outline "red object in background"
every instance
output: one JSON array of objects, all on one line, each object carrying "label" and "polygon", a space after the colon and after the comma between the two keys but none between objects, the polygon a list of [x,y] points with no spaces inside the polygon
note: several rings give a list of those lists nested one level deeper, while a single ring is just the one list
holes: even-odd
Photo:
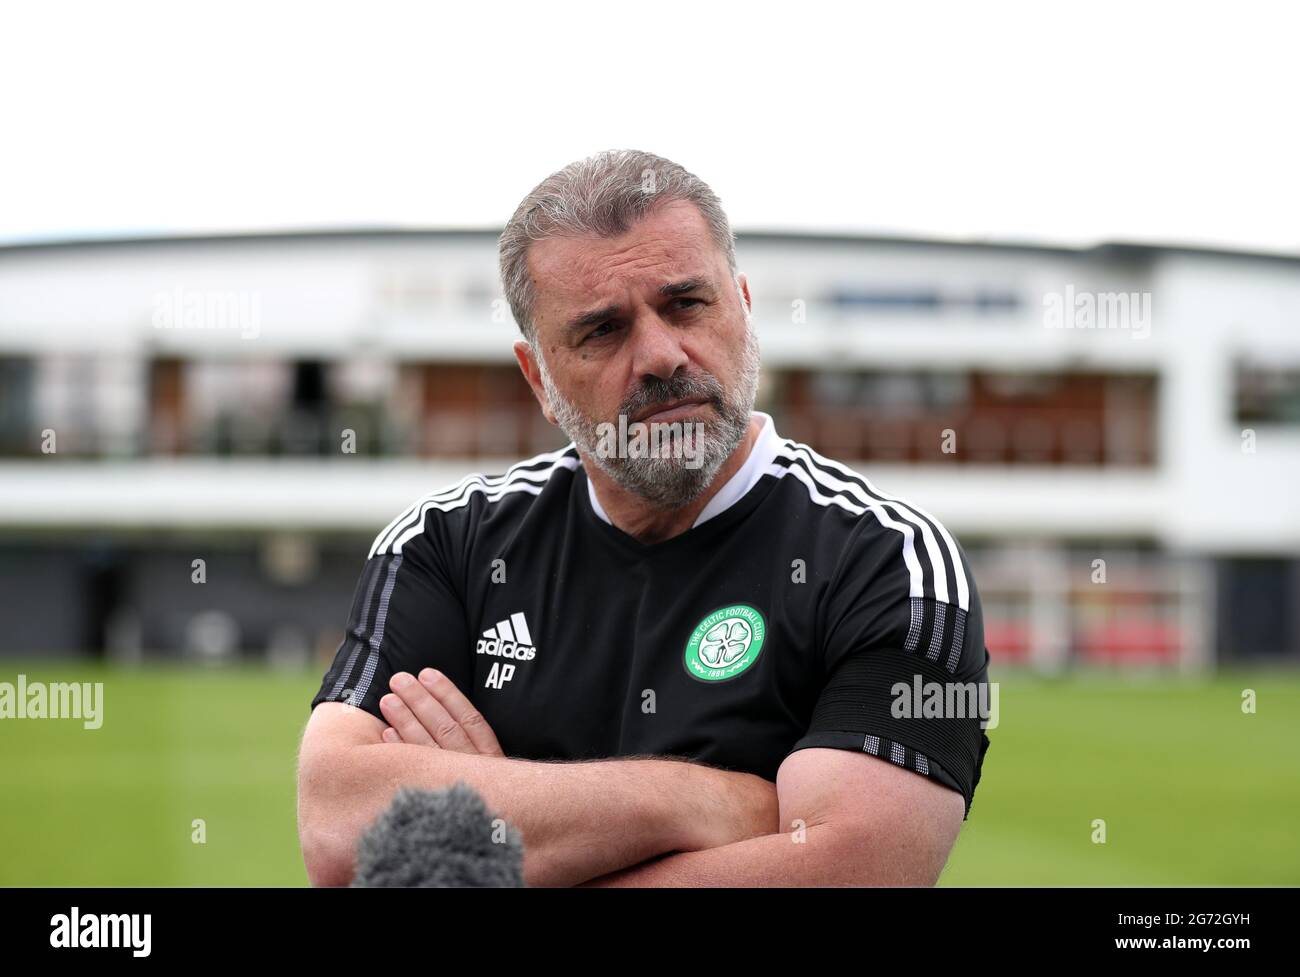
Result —
[{"label": "red object in background", "polygon": [[1080,632],[1077,646],[1083,659],[1090,662],[1115,664],[1168,663],[1175,662],[1183,642],[1179,627],[1165,623],[1140,621],[1108,624],[1092,627]]},{"label": "red object in background", "polygon": [[992,661],[996,663],[1019,664],[1025,663],[1029,660],[1030,640],[1030,630],[1025,624],[1011,620],[986,620],[985,625],[985,643]]}]

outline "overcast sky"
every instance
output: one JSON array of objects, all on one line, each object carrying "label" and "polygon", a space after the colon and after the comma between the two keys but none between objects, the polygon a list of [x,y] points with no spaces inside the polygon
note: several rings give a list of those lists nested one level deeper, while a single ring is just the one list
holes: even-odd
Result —
[{"label": "overcast sky", "polygon": [[604,148],[642,148],[676,160],[713,185],[738,229],[826,230],[1079,244],[1118,239],[1300,252],[1300,74],[1296,22],[1279,4],[987,3],[850,5],[844,2],[483,3],[454,13],[445,5],[259,3],[30,3],[0,20],[0,240],[382,225],[413,227],[500,227],[529,188],[566,162]]}]

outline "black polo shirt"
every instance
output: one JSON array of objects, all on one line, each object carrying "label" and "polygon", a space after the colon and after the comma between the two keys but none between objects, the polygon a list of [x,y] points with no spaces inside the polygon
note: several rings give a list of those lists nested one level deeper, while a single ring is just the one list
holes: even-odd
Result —
[{"label": "black polo shirt", "polygon": [[312,703],[345,700],[376,715],[393,673],[433,667],[443,671],[485,716],[508,757],[563,760],[655,755],[683,757],[772,779],[784,758],[800,748],[827,747],[866,752],[963,793],[968,815],[988,741],[974,690],[988,681],[980,602],[963,550],[942,525],[921,508],[884,494],[847,468],[776,434],[770,417],[762,414],[763,428],[749,458],[684,534],[646,545],[614,527],[602,511],[574,445],[518,464],[501,476],[474,475],[419,500],[378,535],[360,577],[343,642]]}]

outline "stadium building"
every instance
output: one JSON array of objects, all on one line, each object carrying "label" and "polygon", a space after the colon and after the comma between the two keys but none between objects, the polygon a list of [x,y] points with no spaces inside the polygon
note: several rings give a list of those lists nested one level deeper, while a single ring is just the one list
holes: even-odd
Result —
[{"label": "stadium building", "polygon": [[[0,248],[0,572],[4,633],[0,654],[194,660],[265,659],[291,667],[319,667],[337,648],[358,571],[375,532],[418,496],[473,471],[492,472],[565,441],[542,417],[510,354],[517,332],[497,281],[496,231],[374,231],[23,244]],[[738,265],[749,277],[765,365],[759,400],[782,432],[858,469],[884,491],[913,500],[941,518],[968,550],[985,605],[987,642],[996,664],[1021,663],[1046,671],[1089,665],[1198,670],[1220,663],[1300,660],[1300,258],[1119,244],[1079,249],[926,240],[750,233],[738,235]]]}]

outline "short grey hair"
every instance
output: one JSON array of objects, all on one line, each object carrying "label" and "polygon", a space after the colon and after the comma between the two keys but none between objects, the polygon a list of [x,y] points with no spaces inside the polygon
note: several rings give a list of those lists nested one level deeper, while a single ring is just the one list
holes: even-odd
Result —
[{"label": "short grey hair", "polygon": [[725,254],[733,280],[737,271],[734,234],[719,199],[707,184],[678,164],[648,152],[632,150],[608,150],[571,163],[547,177],[522,200],[499,238],[499,259],[502,284],[514,318],[525,338],[536,346],[535,313],[536,291],[527,265],[531,243],[554,236],[588,236],[611,237],[622,234],[656,206],[679,200],[692,202],[704,217],[715,245]]}]

